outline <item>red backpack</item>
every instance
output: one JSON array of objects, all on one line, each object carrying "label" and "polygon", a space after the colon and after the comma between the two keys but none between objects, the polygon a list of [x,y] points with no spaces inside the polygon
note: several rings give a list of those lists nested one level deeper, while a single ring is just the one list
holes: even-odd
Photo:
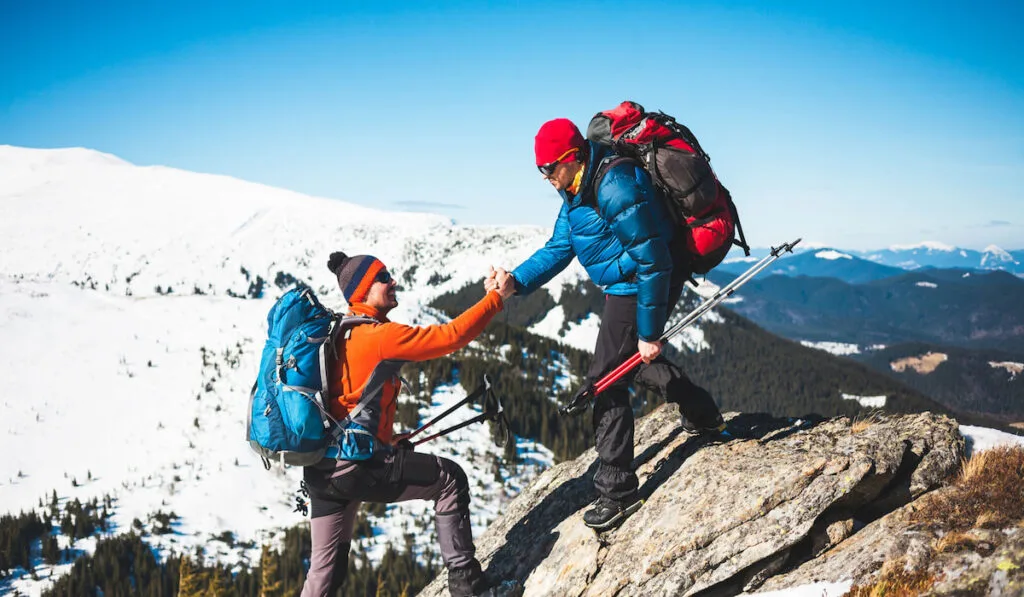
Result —
[{"label": "red backpack", "polygon": [[621,158],[599,166],[596,181],[616,162],[624,158],[640,162],[650,175],[654,184],[665,199],[672,217],[684,228],[685,243],[689,253],[691,272],[705,275],[723,260],[733,244],[742,248],[747,256],[751,254],[740,224],[738,213],[728,190],[719,182],[710,165],[710,158],[689,129],[664,112],[649,113],[639,104],[627,100],[613,109],[595,114],[588,127],[586,136],[591,141],[611,145]]}]

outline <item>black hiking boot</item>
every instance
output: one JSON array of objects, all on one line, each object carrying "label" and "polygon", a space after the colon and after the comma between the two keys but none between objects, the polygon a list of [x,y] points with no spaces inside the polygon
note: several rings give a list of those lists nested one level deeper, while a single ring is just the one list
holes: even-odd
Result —
[{"label": "black hiking boot", "polygon": [[584,513],[583,520],[586,525],[598,532],[609,530],[619,525],[642,505],[644,501],[634,497],[626,500],[618,501],[602,496],[595,503],[593,507]]},{"label": "black hiking boot", "polygon": [[691,434],[698,435],[705,438],[712,439],[720,438],[725,439],[733,437],[728,430],[727,424],[719,414],[716,421],[707,426],[699,426],[695,425],[688,420],[681,414],[680,416],[681,426],[683,430]]}]

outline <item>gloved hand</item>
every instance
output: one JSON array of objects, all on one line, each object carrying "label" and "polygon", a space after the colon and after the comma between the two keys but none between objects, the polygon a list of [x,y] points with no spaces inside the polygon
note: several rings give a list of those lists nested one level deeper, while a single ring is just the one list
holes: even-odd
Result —
[{"label": "gloved hand", "polygon": [[593,385],[590,379],[587,379],[583,385],[577,390],[569,401],[560,407],[559,412],[564,415],[573,415],[581,413],[587,409],[593,397]]},{"label": "gloved hand", "polygon": [[392,446],[397,449],[415,451],[415,445],[411,442],[407,433],[403,433],[401,434],[397,434],[393,437]]}]

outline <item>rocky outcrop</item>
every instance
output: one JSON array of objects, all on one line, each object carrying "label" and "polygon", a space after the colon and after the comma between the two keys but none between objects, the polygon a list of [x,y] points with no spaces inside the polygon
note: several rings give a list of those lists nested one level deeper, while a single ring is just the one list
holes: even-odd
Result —
[{"label": "rocky outcrop", "polygon": [[[599,596],[614,595],[732,595],[744,591],[791,586],[836,575],[847,579],[876,570],[885,556],[875,545],[858,551],[857,540],[873,536],[891,543],[890,549],[900,549],[885,524],[897,524],[903,505],[944,483],[958,468],[965,448],[955,421],[940,415],[883,415],[865,420],[777,419],[763,415],[732,415],[730,425],[744,438],[714,443],[681,431],[675,406],[663,406],[637,423],[635,462],[646,504],[617,529],[599,536],[583,525],[582,513],[596,496],[592,484],[596,456],[593,451],[547,470],[504,509],[504,513],[478,541],[478,555],[491,576],[522,581],[528,595]],[[444,574],[420,594],[446,595]],[[827,552],[834,568],[809,569]]]}]

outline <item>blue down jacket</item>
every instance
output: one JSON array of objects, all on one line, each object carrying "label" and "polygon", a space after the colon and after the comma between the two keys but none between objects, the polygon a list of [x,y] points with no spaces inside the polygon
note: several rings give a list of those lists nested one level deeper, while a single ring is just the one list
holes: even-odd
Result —
[{"label": "blue down jacket", "polygon": [[602,287],[605,293],[615,295],[637,295],[637,328],[640,338],[650,341],[658,339],[663,331],[669,310],[668,295],[673,264],[670,249],[675,227],[644,168],[633,162],[619,163],[607,171],[596,190],[596,210],[593,190],[594,165],[613,155],[610,147],[588,142],[590,156],[580,191],[572,198],[564,191],[558,191],[563,200],[551,237],[546,244],[512,272],[518,294],[528,294],[549,281],[577,257],[595,284]]}]

